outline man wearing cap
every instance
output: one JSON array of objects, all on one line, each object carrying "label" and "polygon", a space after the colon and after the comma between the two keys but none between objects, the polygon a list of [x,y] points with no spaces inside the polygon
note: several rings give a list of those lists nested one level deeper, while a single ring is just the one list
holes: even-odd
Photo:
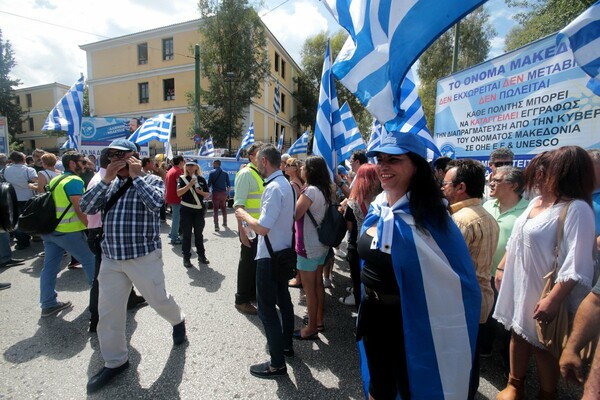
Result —
[{"label": "man wearing cap", "polygon": [[161,178],[151,174],[143,175],[141,161],[134,157],[135,145],[126,139],[117,139],[110,144],[108,156],[111,161],[102,180],[81,198],[81,209],[90,215],[103,209],[104,226],[104,237],[101,242],[102,262],[98,278],[99,286],[99,320],[97,329],[101,352],[106,366],[88,381],[87,388],[89,393],[99,390],[129,366],[126,336],[126,304],[133,283],[153,309],[173,326],[173,345],[182,345],[186,340],[184,314],[171,295],[166,291],[161,248],[159,211],[164,201],[164,184]]},{"label": "man wearing cap", "polygon": [[221,169],[221,160],[213,160],[213,170],[209,172],[208,185],[211,189],[212,193],[213,216],[215,231],[219,231],[218,216],[219,210],[221,211],[223,223],[223,227],[227,227],[227,217],[226,202],[230,189],[230,182],[228,174]]},{"label": "man wearing cap", "polygon": [[179,196],[177,196],[177,187],[179,178],[183,173],[183,171],[185,164],[184,156],[178,155],[173,158],[172,163],[173,167],[167,172],[165,179],[165,184],[166,188],[165,199],[166,203],[171,206],[172,219],[171,224],[171,230],[169,236],[173,245],[181,244],[182,242],[179,235],[181,200]]},{"label": "man wearing cap", "polygon": [[87,225],[87,217],[80,207],[80,201],[84,192],[84,182],[78,175],[82,173],[86,161],[83,154],[70,150],[63,155],[62,160],[65,170],[65,174],[54,177],[49,183],[49,187],[54,187],[52,195],[56,208],[57,218],[65,212],[54,232],[42,235],[45,251],[43,268],[40,274],[40,301],[42,310],[41,317],[47,317],[55,314],[62,310],[71,306],[71,301],[62,302],[57,300],[56,285],[57,276],[61,269],[60,266],[65,250],[81,263],[89,285],[91,286],[94,278],[94,255],[88,247],[85,232]]}]

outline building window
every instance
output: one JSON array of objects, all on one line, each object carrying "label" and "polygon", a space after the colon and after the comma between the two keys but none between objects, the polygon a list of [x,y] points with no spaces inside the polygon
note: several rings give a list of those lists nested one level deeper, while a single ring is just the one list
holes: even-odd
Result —
[{"label": "building window", "polygon": [[171,79],[167,79],[163,80],[163,97],[164,101],[175,100],[175,89],[174,80],[172,77]]},{"label": "building window", "polygon": [[284,113],[285,113],[285,101],[286,97],[285,94],[281,93],[280,106],[281,112]]},{"label": "building window", "polygon": [[26,97],[27,107],[30,108],[32,107],[32,95],[28,93],[27,95],[26,93]]},{"label": "building window", "polygon": [[285,79],[286,62],[283,60],[281,60],[281,77]]},{"label": "building window", "polygon": [[148,63],[148,48],[147,43],[141,43],[143,44],[138,44],[138,65],[143,65]]},{"label": "building window", "polygon": [[279,71],[279,61],[280,57],[278,53],[275,53],[274,66],[275,73]]},{"label": "building window", "polygon": [[36,130],[34,128],[34,119],[31,117],[29,117],[28,120],[29,127],[29,131],[32,131]]},{"label": "building window", "polygon": [[149,89],[148,82],[138,83],[139,101],[140,104],[147,103],[149,102]]},{"label": "building window", "polygon": [[162,39],[163,59],[164,60],[172,60],[174,55],[173,48],[173,38]]},{"label": "building window", "polygon": [[173,115],[172,125],[171,134],[171,139],[176,138],[177,133],[176,124],[176,115]]},{"label": "building window", "polygon": [[15,97],[15,103],[16,105],[20,105],[20,97],[21,96],[17,95]]}]

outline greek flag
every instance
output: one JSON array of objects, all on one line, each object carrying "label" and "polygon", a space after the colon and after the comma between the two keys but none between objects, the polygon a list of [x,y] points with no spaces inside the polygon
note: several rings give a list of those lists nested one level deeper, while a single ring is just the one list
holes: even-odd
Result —
[{"label": "greek flag", "polygon": [[251,123],[249,128],[243,139],[239,149],[236,155],[236,161],[239,161],[241,156],[242,150],[250,145],[254,143],[254,130],[253,123]]},{"label": "greek flag", "polygon": [[83,108],[84,76],[82,75],[79,79],[67,92],[50,112],[46,119],[41,131],[66,131],[69,139],[65,143],[62,148],[79,149],[79,144],[81,136],[81,127]]},{"label": "greek flag", "polygon": [[274,94],[273,107],[276,114],[278,114],[280,111],[280,89],[278,79],[274,90]]},{"label": "greek flag", "polygon": [[586,86],[597,95],[600,95],[600,1],[597,1],[568,25],[559,32],[557,36],[557,44],[562,40],[567,39],[573,52],[576,62],[585,73],[592,77]]},{"label": "greek flag", "polygon": [[279,137],[277,148],[280,152],[282,151],[284,139],[284,128],[282,128],[281,131],[281,133]]},{"label": "greek flag", "polygon": [[150,118],[146,119],[142,125],[128,138],[129,141],[140,144],[140,145],[145,144],[155,139],[161,142],[169,143],[172,125],[173,113],[169,113],[167,114],[160,114]]},{"label": "greek flag", "polygon": [[290,155],[298,154],[303,153],[307,153],[308,148],[308,144],[309,134],[307,130],[306,132],[299,137],[291,146],[288,150],[287,153]]},{"label": "greek flag", "polygon": [[330,44],[328,41],[324,59],[317,114],[313,142],[313,154],[322,156],[325,160],[332,175],[337,165],[334,144],[334,126],[340,128],[340,115],[334,80],[331,70],[331,51]]},{"label": "greek flag", "polygon": [[334,146],[337,150],[337,162],[340,162],[350,158],[353,152],[357,150],[366,149],[365,143],[359,130],[350,108],[346,101],[340,109],[340,129],[335,129],[337,134],[334,138]]},{"label": "greek flag", "polygon": [[472,10],[485,2],[485,0],[386,0],[325,0],[324,3],[338,22],[349,32],[349,37],[339,54],[333,66],[333,74],[362,102],[372,115],[382,122],[389,131],[397,131],[404,121],[400,86],[405,75],[423,51],[438,37],[457,21]]},{"label": "greek flag", "polygon": [[206,139],[203,145],[200,149],[198,154],[199,156],[203,156],[214,157],[215,155],[213,141],[212,137],[208,137],[210,138]]}]

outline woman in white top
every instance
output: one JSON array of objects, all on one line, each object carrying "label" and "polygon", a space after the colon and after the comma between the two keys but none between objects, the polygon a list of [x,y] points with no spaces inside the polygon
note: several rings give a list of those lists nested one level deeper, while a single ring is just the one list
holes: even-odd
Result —
[{"label": "woman in white top", "polygon": [[31,189],[40,193],[45,192],[45,186],[55,177],[61,174],[61,171],[56,170],[55,167],[57,161],[57,157],[51,153],[46,153],[41,156],[42,167],[45,168],[38,173],[38,179],[36,183],[31,183],[30,186]]},{"label": "woman in white top", "polygon": [[[593,275],[594,214],[590,205],[594,182],[593,165],[585,150],[576,146],[569,146],[539,154],[531,162],[525,171],[526,187],[528,191],[538,193],[526,210],[516,221],[504,257],[498,266],[495,277],[499,295],[493,317],[511,331],[510,358],[510,373],[507,387],[497,396],[499,400],[523,398],[523,384],[530,354],[535,356],[540,384],[539,399],[555,399],[559,373],[558,360],[539,343],[536,330],[536,320],[546,324],[554,319],[561,304],[565,301],[570,314],[574,314],[579,304],[590,288]],[[544,277],[552,270],[554,258],[553,252],[556,242],[559,213],[571,201],[564,225],[564,236],[560,244],[559,267],[555,286],[547,297],[540,300],[545,281]]]}]

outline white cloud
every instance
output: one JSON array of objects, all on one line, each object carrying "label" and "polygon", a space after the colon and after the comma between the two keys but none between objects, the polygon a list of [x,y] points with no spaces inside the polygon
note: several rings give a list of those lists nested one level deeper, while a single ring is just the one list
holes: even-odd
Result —
[{"label": "white cloud", "polygon": [[488,59],[494,58],[504,53],[505,38],[503,37],[495,36],[497,37],[492,38],[491,43]]}]

